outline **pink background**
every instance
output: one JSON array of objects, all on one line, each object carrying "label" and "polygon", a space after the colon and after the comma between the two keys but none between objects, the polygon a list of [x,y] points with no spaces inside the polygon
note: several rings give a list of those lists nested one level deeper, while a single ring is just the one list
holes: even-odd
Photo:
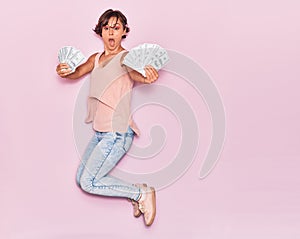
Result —
[{"label": "pink background", "polygon": [[[299,120],[300,32],[299,1],[293,0],[281,1],[261,0],[245,1],[231,0],[193,1],[189,0],[181,1],[110,1],[30,0],[1,2],[0,24],[1,28],[1,63],[2,69],[0,103],[0,141],[0,184],[1,188],[0,211],[0,238],[19,239],[45,239],[136,238],[205,238],[209,239],[238,238],[300,238],[300,218],[299,135],[300,131]],[[202,181],[198,179],[199,169],[208,147],[210,134],[209,116],[201,98],[195,99],[194,91],[186,89],[199,120],[202,138],[197,157],[188,171],[176,182],[158,192],[157,218],[151,228],[146,228],[141,220],[133,217],[131,206],[126,200],[97,197],[84,194],[75,185],[74,176],[79,160],[73,138],[72,119],[75,100],[84,80],[71,82],[57,78],[55,71],[58,49],[65,45],[71,45],[80,49],[86,56],[102,49],[102,42],[91,32],[101,13],[108,8],[120,9],[127,16],[131,31],[124,44],[127,49],[144,42],[154,42],[192,58],[211,75],[222,97],[226,112],[226,140],[220,160],[210,175]],[[142,131],[147,132],[147,120],[138,113],[136,117]],[[142,111],[150,116],[163,110],[154,108],[149,111]],[[125,159],[119,166],[130,169],[130,160]],[[158,83],[167,84],[170,80],[165,73]],[[147,136],[143,135],[136,143],[146,142]],[[171,123],[176,130],[175,119]],[[166,143],[172,146],[172,138]],[[181,86],[173,82],[175,88]]]}]

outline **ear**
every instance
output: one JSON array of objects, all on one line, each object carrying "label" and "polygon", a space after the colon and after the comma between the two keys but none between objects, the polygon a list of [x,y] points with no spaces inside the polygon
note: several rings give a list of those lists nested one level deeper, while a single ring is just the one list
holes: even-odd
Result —
[{"label": "ear", "polygon": [[126,36],[126,28],[123,32],[122,37],[123,38],[127,37]]}]

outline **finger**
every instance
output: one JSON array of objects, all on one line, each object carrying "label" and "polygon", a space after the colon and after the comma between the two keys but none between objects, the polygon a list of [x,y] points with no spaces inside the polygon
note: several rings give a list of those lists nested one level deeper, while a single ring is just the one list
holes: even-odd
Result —
[{"label": "finger", "polygon": [[158,76],[158,72],[155,68],[151,69],[153,70],[154,77],[157,79],[159,75]]},{"label": "finger", "polygon": [[66,63],[60,63],[59,65],[62,67],[68,67],[70,66]]},{"label": "finger", "polygon": [[147,68],[143,69],[145,70],[146,79],[149,81],[151,78],[151,73]]},{"label": "finger", "polygon": [[66,66],[61,68],[60,67],[59,72],[64,73],[72,71],[70,70],[72,69],[68,66]]},{"label": "finger", "polygon": [[65,63],[59,63],[61,64],[57,65],[56,70],[57,72],[61,70],[61,69],[65,69],[69,68],[69,65]]},{"label": "finger", "polygon": [[157,71],[153,66],[149,65],[147,66],[146,67],[146,68],[151,76],[151,80],[152,79],[155,81],[158,77],[158,72]]},{"label": "finger", "polygon": [[147,79],[151,82],[150,83],[154,81],[155,80],[155,76],[152,70],[148,68],[145,68],[146,75]]},{"label": "finger", "polygon": [[63,75],[65,76],[70,74],[72,70],[69,68],[68,69],[64,69],[62,72]]},{"label": "finger", "polygon": [[158,78],[158,74],[156,70],[156,68],[155,70],[154,68],[150,70],[151,72],[152,77],[153,81],[156,81]]},{"label": "finger", "polygon": [[149,84],[150,84],[154,82],[153,80],[149,78],[145,78],[144,83]]},{"label": "finger", "polygon": [[57,72],[59,76],[64,77],[70,74],[72,70],[69,68],[63,68],[61,69]]}]

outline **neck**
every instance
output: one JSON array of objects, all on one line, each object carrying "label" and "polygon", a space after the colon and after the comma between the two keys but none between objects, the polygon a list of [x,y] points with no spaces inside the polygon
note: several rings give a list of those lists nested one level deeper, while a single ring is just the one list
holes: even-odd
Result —
[{"label": "neck", "polygon": [[113,49],[109,49],[108,47],[104,46],[104,55],[108,56],[109,55],[113,55],[118,53],[123,50],[125,49],[120,45],[119,46]]}]

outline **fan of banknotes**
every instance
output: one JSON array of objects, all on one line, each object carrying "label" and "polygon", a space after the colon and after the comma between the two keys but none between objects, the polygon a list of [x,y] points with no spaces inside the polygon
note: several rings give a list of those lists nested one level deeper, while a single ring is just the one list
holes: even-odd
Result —
[{"label": "fan of banknotes", "polygon": [[139,45],[131,49],[125,57],[123,63],[124,64],[129,67],[139,72],[144,76],[146,76],[144,69],[145,65],[151,65],[157,70],[159,70],[166,65],[166,64],[169,60],[169,55],[168,57],[167,51],[160,46],[156,44],[153,44],[146,43]]},{"label": "fan of banknotes", "polygon": [[71,46],[64,46],[59,50],[58,57],[60,63],[67,63],[70,67],[72,71],[70,72],[74,72],[77,67],[85,61],[85,58],[83,54],[77,49]]}]

